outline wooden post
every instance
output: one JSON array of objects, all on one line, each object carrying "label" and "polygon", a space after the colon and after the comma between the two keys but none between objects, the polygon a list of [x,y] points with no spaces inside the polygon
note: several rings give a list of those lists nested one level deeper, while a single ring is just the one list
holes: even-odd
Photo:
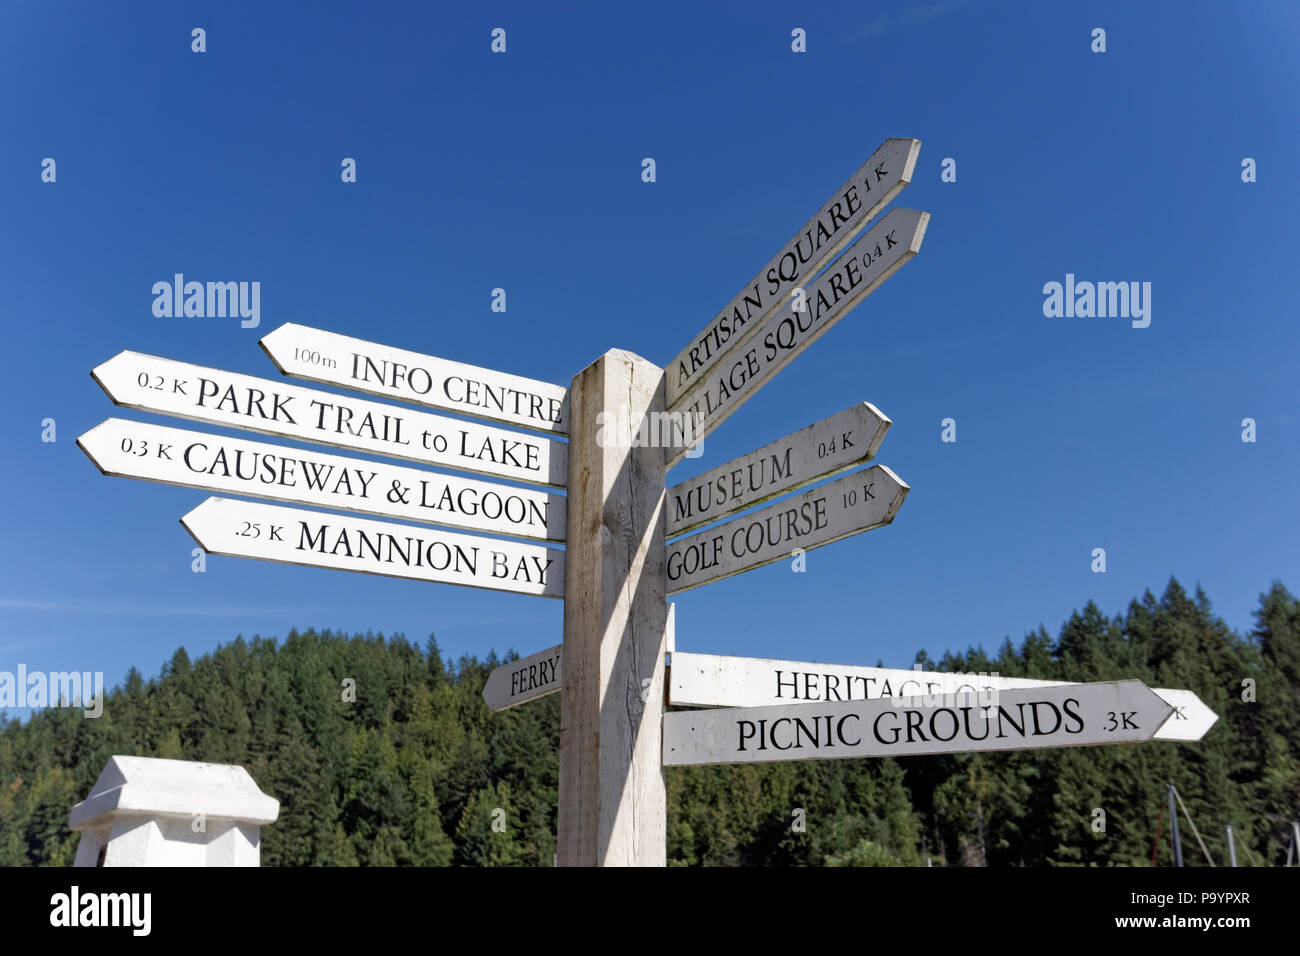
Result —
[{"label": "wooden post", "polygon": [[653,413],[665,410],[664,370],[630,353],[613,349],[576,376],[571,383],[566,575],[559,766],[558,861],[559,866],[666,865],[666,796],[662,758],[662,726],[667,615],[664,530],[665,455],[657,440],[658,429],[639,426]]}]

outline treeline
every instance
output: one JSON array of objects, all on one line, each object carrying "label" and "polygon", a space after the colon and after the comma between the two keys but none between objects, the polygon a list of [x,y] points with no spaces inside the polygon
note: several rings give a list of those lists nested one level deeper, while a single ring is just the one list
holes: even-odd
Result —
[{"label": "treeline", "polygon": [[[1192,598],[1173,580],[1158,600],[1149,592],[1112,619],[1091,604],[1071,617],[1054,639],[1042,628],[991,656],[979,649],[916,661],[927,668],[1076,681],[1139,678],[1150,686],[1193,689],[1221,718],[1200,744],[1161,743],[1007,753],[682,768],[668,770],[668,856],[672,865],[1149,865],[1170,865],[1165,783],[1173,781],[1214,862],[1226,863],[1224,825],[1233,825],[1239,864],[1278,865],[1285,856],[1291,820],[1300,817],[1300,602],[1277,583],[1261,597],[1252,633],[1238,636],[1216,617],[1200,588]],[[555,848],[559,712],[558,694],[494,715],[484,705],[480,692],[498,657],[444,662],[432,637],[423,650],[404,639],[293,631],[282,641],[240,638],[194,661],[180,648],[154,680],[134,670],[108,696],[100,719],[85,719],[77,708],[47,708],[23,723],[0,717],[0,865],[69,865],[78,839],[67,827],[68,811],[86,795],[110,755],[129,754],[240,764],[282,805],[279,821],[262,829],[264,866],[444,865],[552,865]],[[1184,820],[1183,849],[1188,865],[1207,864]]]}]

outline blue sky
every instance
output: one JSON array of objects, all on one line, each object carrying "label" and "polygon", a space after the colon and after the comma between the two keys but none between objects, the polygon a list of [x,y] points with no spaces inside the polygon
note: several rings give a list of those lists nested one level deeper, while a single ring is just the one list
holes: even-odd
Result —
[{"label": "blue sky", "polygon": [[[177,522],[205,493],[100,476],[74,439],[109,416],[220,431],[115,408],[87,373],[122,349],[276,378],[256,339],[287,320],[561,384],[615,346],[665,365],[887,136],[923,141],[914,181],[894,203],[933,214],[922,252],[723,425],[671,478],[678,481],[865,399],[894,419],[878,456],[913,487],[894,525],[809,553],[806,574],[780,563],[679,596],[676,639],[681,650],[909,667],[916,652],[996,646],[1044,624],[1052,631],[1091,598],[1112,614],[1145,589],[1201,583],[1231,626],[1248,629],[1258,594],[1275,578],[1300,588],[1295,474],[1300,466],[1295,295],[1300,7],[1293,4],[793,3],[602,5],[297,4],[136,2],[124,13],[95,4],[11,1],[0,7],[0,306],[8,353],[2,391],[6,546],[0,552],[0,668],[101,670],[116,684],[131,664],[152,675],[181,643],[195,656],[239,635],[283,636],[292,626],[437,636],[445,655],[538,651],[561,640],[562,604],[545,599],[218,557],[191,573],[191,539]],[[154,318],[151,286],[178,271],[193,279],[261,281],[261,327],[243,330],[237,320]],[[1044,317],[1042,286],[1070,273],[1084,280],[1151,282],[1153,322]],[[507,29],[507,54],[489,52],[491,28]],[[342,157],[357,159],[358,183],[340,183]],[[190,52],[191,28],[207,29],[207,53]],[[507,289],[507,313],[489,311],[494,287]],[[807,53],[790,51],[792,28],[807,30]],[[1107,52],[1090,52],[1092,28],[1107,30]],[[40,182],[42,158],[57,160],[57,182]],[[1242,158],[1257,160],[1258,182],[1241,182]],[[944,157],[957,160],[957,182],[939,181]],[[1106,548],[1107,573],[1090,571],[1094,547]],[[1241,442],[1244,417],[1257,420],[1258,442]],[[657,160],[657,183],[639,178],[645,156]],[[939,441],[946,417],[957,420],[957,443]],[[57,442],[39,440],[45,417],[57,420]]]}]

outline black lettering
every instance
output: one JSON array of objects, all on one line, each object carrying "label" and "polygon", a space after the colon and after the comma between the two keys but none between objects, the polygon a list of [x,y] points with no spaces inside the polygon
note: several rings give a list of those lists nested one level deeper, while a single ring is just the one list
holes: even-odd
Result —
[{"label": "black lettering", "polygon": [[[741,720],[736,723],[739,731],[739,738],[738,751],[743,752],[746,750],[746,741],[754,736],[756,729],[754,722],[746,720]],[[748,732],[745,731],[748,727]]]},{"label": "black lettering", "polygon": [[923,718],[920,712],[913,710],[908,710],[906,715],[908,738],[909,743],[913,742],[913,730],[920,737],[921,742],[929,742],[921,728]]},{"label": "black lettering", "polygon": [[[1061,714],[1055,705],[1046,701],[1036,701],[1031,703],[1031,709],[1035,736],[1045,735],[1049,735],[1056,732],[1061,727],[1062,719]],[[1055,722],[1051,729],[1047,730],[1042,729],[1039,716],[1039,706],[1044,706],[1050,708],[1055,718]]]},{"label": "black lettering", "polygon": [[[783,698],[782,689],[785,684],[781,676],[783,672],[781,670],[776,671],[777,681],[777,698]],[[792,689],[794,698],[798,700],[797,677],[797,673],[790,678],[789,685]]]},{"label": "black lettering", "polygon": [[1084,722],[1076,710],[1071,710],[1071,705],[1077,708],[1080,702],[1076,699],[1071,698],[1065,700],[1062,705],[1062,708],[1068,718],[1073,719],[1077,724],[1077,729],[1072,729],[1066,726],[1066,733],[1070,733],[1074,734],[1081,733],[1084,729]]},{"label": "black lettering", "polygon": [[795,724],[796,728],[794,745],[796,749],[802,749],[802,735],[807,734],[814,747],[818,747],[820,738],[818,730],[818,721],[813,718],[811,730],[805,723],[803,718],[795,718]]},{"label": "black lettering", "polygon": [[1000,704],[998,707],[998,738],[1000,739],[1005,736],[1002,724],[1004,718],[1011,723],[1019,735],[1024,736],[1026,721],[1023,712],[1025,704],[1021,703],[1016,706],[1019,708],[1020,723],[1018,724],[1013,720],[1008,712]]},{"label": "black lettering", "polygon": [[860,745],[861,741],[860,737],[855,741],[851,742],[847,741],[844,735],[844,722],[851,718],[857,720],[859,716],[857,713],[850,713],[841,717],[836,726],[836,735],[842,744],[852,747]]},{"label": "black lettering", "polygon": [[[946,708],[939,708],[932,714],[929,722],[931,735],[937,740],[945,742],[950,741],[957,735],[959,728],[959,722],[956,714],[953,710]],[[942,736],[936,728],[936,722],[940,715],[944,714],[948,715],[952,722],[952,728],[951,733],[947,736]]]}]

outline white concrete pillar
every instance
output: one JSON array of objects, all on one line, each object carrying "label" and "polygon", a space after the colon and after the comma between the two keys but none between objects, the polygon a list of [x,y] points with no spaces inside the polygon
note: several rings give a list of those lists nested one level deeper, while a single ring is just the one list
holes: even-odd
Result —
[{"label": "white concrete pillar", "polygon": [[276,821],[280,802],[262,792],[242,766],[127,756],[112,756],[86,799],[71,809],[69,827],[82,834],[73,866],[258,866],[260,861],[260,826]]}]

